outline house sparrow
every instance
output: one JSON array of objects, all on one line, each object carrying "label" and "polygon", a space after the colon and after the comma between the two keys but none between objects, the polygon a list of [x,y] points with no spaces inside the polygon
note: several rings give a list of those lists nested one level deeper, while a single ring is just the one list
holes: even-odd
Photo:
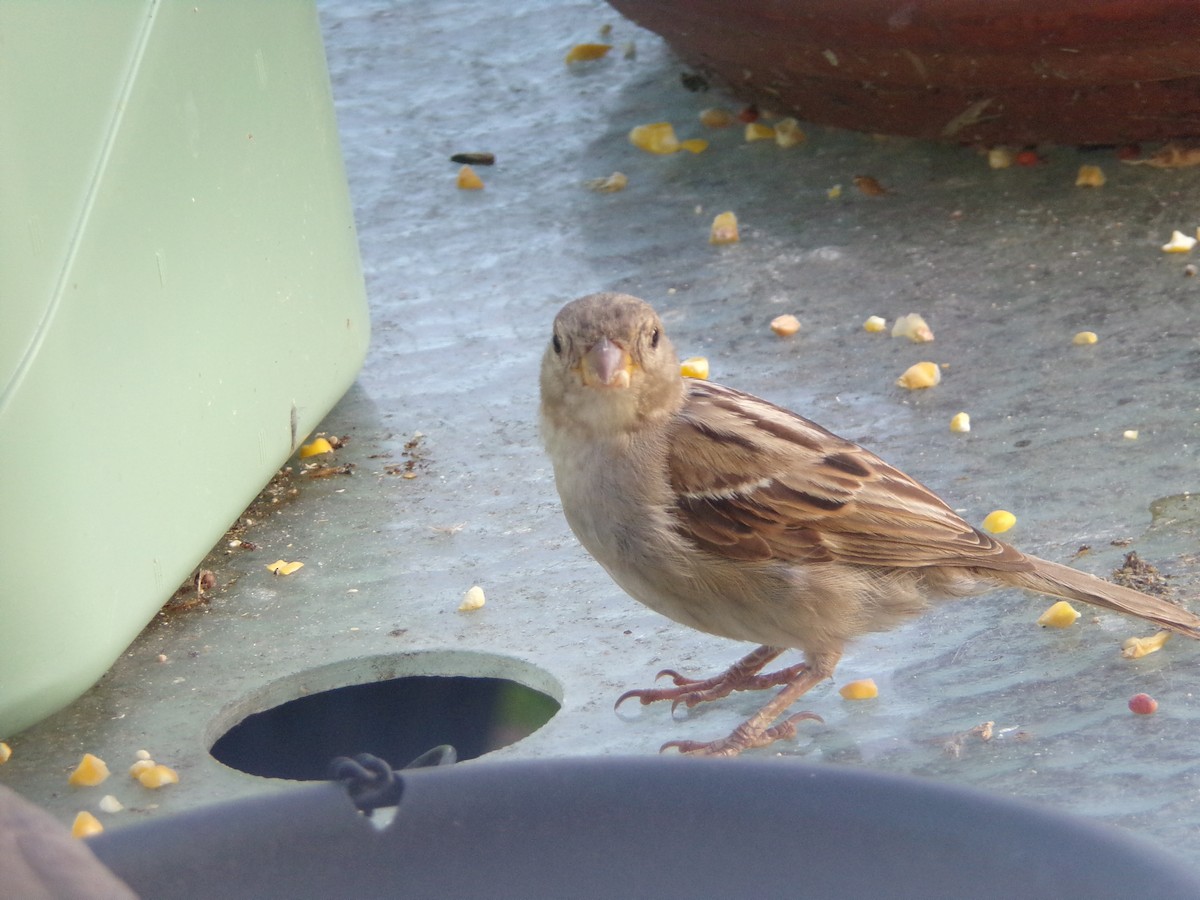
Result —
[{"label": "house sparrow", "polygon": [[[671,741],[663,745],[689,754],[730,756],[795,734],[797,721],[818,716],[802,712],[777,721],[800,696],[832,674],[847,642],[865,633],[889,629],[928,608],[930,602],[1010,586],[1126,612],[1193,638],[1200,638],[1200,618],[1172,604],[1061,565],[1031,556],[970,526],[933,492],[861,447],[787,410],[732,388],[681,377],[678,358],[654,309],[633,296],[603,292],[572,301],[559,312],[541,366],[541,426],[566,520],[581,543],[623,589],[640,602],[681,623],[705,632],[762,645],[720,675],[700,681],[667,669],[675,687],[628,691],[616,703],[635,697],[644,705],[664,699],[690,706],[738,691],[783,686],[775,698],[726,737],[712,742]],[[790,647],[804,652],[804,662],[764,675],[761,670]]]}]

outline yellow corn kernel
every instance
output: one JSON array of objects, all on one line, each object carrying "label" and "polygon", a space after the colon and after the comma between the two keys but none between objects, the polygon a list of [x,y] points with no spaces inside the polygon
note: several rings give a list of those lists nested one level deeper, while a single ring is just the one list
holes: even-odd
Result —
[{"label": "yellow corn kernel", "polygon": [[76,786],[94,786],[99,784],[109,777],[110,771],[103,760],[90,753],[85,753],[78,765],[68,778],[69,784]]},{"label": "yellow corn kernel", "polygon": [[1037,620],[1037,624],[1044,627],[1051,627],[1060,629],[1069,627],[1082,615],[1066,601],[1058,601],[1048,608]]},{"label": "yellow corn kernel", "polygon": [[1183,253],[1188,252],[1197,244],[1197,239],[1184,234],[1176,229],[1172,234],[1170,241],[1162,246],[1162,251],[1169,253]]},{"label": "yellow corn kernel", "polygon": [[782,336],[790,336],[796,334],[801,328],[801,324],[795,316],[790,314],[784,314],[773,319],[770,324],[771,330],[776,334]]},{"label": "yellow corn kernel", "polygon": [[103,832],[104,829],[102,823],[91,813],[85,810],[79,812],[76,816],[72,824],[71,831],[71,835],[76,838],[83,838]]},{"label": "yellow corn kernel", "polygon": [[1010,167],[1013,163],[1014,159],[1014,154],[1010,149],[1002,147],[996,147],[989,150],[987,156],[989,166],[993,169],[1002,169]]},{"label": "yellow corn kernel", "polygon": [[1132,430],[1125,430],[1123,433],[1123,438],[1127,440],[1137,440],[1139,437],[1139,431],[1131,429]]},{"label": "yellow corn kernel", "polygon": [[970,415],[966,412],[960,412],[952,417],[949,428],[952,433],[968,433],[971,429]]},{"label": "yellow corn kernel", "polygon": [[841,197],[842,191],[842,187],[840,184],[836,184],[827,190],[827,197],[830,199],[837,199]]},{"label": "yellow corn kernel", "polygon": [[482,608],[485,604],[485,595],[483,590],[480,586],[476,585],[470,588],[464,595],[462,600],[458,608],[461,611],[473,611]]},{"label": "yellow corn kernel", "polygon": [[939,384],[941,379],[941,370],[934,362],[922,361],[908,368],[896,381],[897,386],[913,390],[928,388]]},{"label": "yellow corn kernel", "polygon": [[323,437],[319,437],[309,444],[302,445],[298,456],[302,459],[321,454],[332,452],[333,448],[329,441]]},{"label": "yellow corn kernel", "polygon": [[892,337],[906,337],[915,342],[930,342],[934,340],[933,332],[921,315],[917,313],[910,313],[897,319],[891,331]]},{"label": "yellow corn kernel", "polygon": [[661,122],[636,126],[629,132],[629,140],[635,146],[648,152],[660,155],[665,155],[677,152],[680,148],[680,143],[671,124],[667,122]]},{"label": "yellow corn kernel", "polygon": [[681,366],[681,375],[685,377],[703,380],[707,379],[709,375],[709,364],[707,358],[703,357],[691,357],[682,361]]},{"label": "yellow corn kernel", "polygon": [[158,789],[165,785],[179,783],[179,777],[176,771],[162,764],[155,764],[140,771],[136,777],[143,786],[152,789]]},{"label": "yellow corn kernel", "polygon": [[987,515],[982,522],[983,529],[991,533],[996,534],[1004,533],[1012,528],[1016,522],[1016,517],[1011,512],[1004,510],[995,510]]},{"label": "yellow corn kernel", "polygon": [[299,561],[287,562],[281,559],[265,567],[274,574],[286,576],[292,574],[304,566],[304,563]]},{"label": "yellow corn kernel", "polygon": [[484,187],[483,181],[469,165],[463,165],[458,174],[456,184],[459,189],[468,190],[478,190]]},{"label": "yellow corn kernel", "polygon": [[1071,342],[1076,345],[1091,345],[1097,343],[1098,337],[1095,332],[1087,331],[1081,331],[1074,335]]},{"label": "yellow corn kernel", "polygon": [[777,145],[783,148],[789,148],[805,141],[807,136],[800,128],[795,118],[787,117],[776,122],[774,128],[774,137]]},{"label": "yellow corn kernel", "polygon": [[771,140],[775,138],[776,132],[773,127],[759,122],[751,122],[746,124],[744,131],[744,137],[745,141],[750,142],[762,140]]},{"label": "yellow corn kernel", "polygon": [[711,226],[709,240],[710,244],[727,244],[739,242],[738,220],[735,213],[727,211],[715,216]]},{"label": "yellow corn kernel", "polygon": [[624,189],[628,185],[628,180],[627,176],[620,172],[616,172],[605,178],[590,179],[584,182],[584,186],[588,189],[596,192],[607,193],[616,192]]},{"label": "yellow corn kernel", "polygon": [[726,109],[722,108],[706,108],[699,113],[699,119],[701,123],[707,127],[714,128],[722,128],[727,127],[733,123],[735,119],[733,113]]},{"label": "yellow corn kernel", "polygon": [[1075,183],[1076,186],[1083,186],[1098,187],[1103,186],[1106,182],[1106,177],[1099,166],[1091,165],[1082,165],[1079,169]]},{"label": "yellow corn kernel", "polygon": [[706,150],[709,145],[708,140],[697,138],[684,140],[679,142],[679,149],[688,151],[694,154],[698,154]]},{"label": "yellow corn kernel", "polygon": [[144,772],[152,768],[157,764],[148,756],[140,758],[130,766],[129,771],[130,776],[136,779]]},{"label": "yellow corn kernel", "polygon": [[872,315],[865,320],[863,326],[864,330],[871,333],[883,333],[887,328],[887,322],[883,317]]},{"label": "yellow corn kernel", "polygon": [[572,47],[565,56],[564,61],[568,65],[576,62],[597,60],[604,57],[612,49],[612,45],[596,43],[582,43]]},{"label": "yellow corn kernel", "polygon": [[842,697],[848,700],[858,700],[873,699],[878,696],[878,688],[874,680],[869,678],[850,682],[841,687],[839,692]]},{"label": "yellow corn kernel", "polygon": [[12,757],[12,751],[10,746],[4,742],[0,742],[0,765],[5,763]]},{"label": "yellow corn kernel", "polygon": [[1171,636],[1171,632],[1162,630],[1150,637],[1143,638],[1137,637],[1130,638],[1123,642],[1121,654],[1123,658],[1136,659],[1158,651]]}]

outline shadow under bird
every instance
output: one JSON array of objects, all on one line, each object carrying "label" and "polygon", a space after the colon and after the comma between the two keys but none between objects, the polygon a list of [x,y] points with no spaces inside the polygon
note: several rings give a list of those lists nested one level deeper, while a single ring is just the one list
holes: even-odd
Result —
[{"label": "shadow under bird", "polygon": [[[866,633],[887,630],[928,609],[932,602],[1010,586],[1132,614],[1169,630],[1200,640],[1200,618],[1168,602],[1021,551],[970,526],[932,491],[856,444],[792,412],[735,389],[682,377],[676,354],[653,307],[632,296],[602,292],[570,302],[558,313],[541,366],[541,430],[567,521],[581,543],[621,588],[642,603],[690,628],[760,645],[720,675],[696,680],[667,669],[675,687],[631,690],[618,699],[693,705],[738,691],[782,688],[773,699],[724,738],[708,742],[676,740],[663,744],[689,754],[730,756],[795,735],[797,721],[818,717],[806,711],[782,717],[799,697],[833,674],[846,643]],[[774,672],[762,672],[778,656],[792,648],[802,651],[805,661]]]}]

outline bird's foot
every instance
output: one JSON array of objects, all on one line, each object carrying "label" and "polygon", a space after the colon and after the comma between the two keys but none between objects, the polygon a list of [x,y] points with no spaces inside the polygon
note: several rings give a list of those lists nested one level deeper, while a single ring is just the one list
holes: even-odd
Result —
[{"label": "bird's foot", "polygon": [[642,706],[663,700],[672,700],[672,712],[681,704],[691,708],[700,703],[723,698],[734,691],[762,690],[791,682],[808,669],[804,662],[772,673],[758,674],[763,667],[783,651],[775,648],[760,647],[720,674],[706,679],[691,679],[670,668],[660,671],[655,678],[670,677],[675,687],[669,688],[633,689],[618,697],[614,708],[619,707],[625,700],[636,698]]},{"label": "bird's foot", "polygon": [[808,719],[823,723],[823,719],[813,712],[799,712],[771,727],[754,726],[753,719],[743,723],[727,737],[709,742],[678,740],[668,741],[661,746],[660,753],[673,748],[685,755],[720,757],[735,757],[745,750],[767,746],[779,740],[792,738],[796,735],[798,722]]}]

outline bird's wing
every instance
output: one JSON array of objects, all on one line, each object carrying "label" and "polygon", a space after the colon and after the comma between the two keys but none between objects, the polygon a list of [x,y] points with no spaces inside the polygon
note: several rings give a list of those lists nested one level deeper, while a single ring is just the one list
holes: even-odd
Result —
[{"label": "bird's wing", "polygon": [[953,565],[1000,569],[1025,569],[1029,564],[1020,552],[971,527],[931,491],[864,449],[795,414],[753,396],[712,383],[693,381],[672,431],[668,463],[675,504],[673,512],[681,532],[708,551],[740,560],[832,561],[894,567]]}]

